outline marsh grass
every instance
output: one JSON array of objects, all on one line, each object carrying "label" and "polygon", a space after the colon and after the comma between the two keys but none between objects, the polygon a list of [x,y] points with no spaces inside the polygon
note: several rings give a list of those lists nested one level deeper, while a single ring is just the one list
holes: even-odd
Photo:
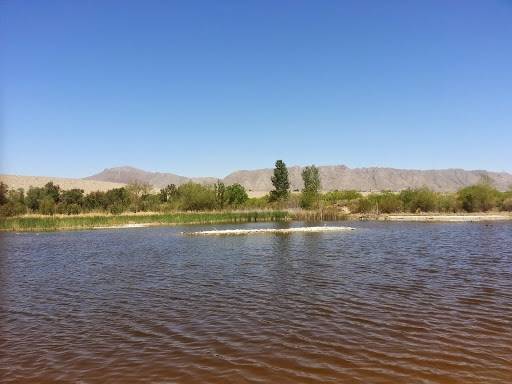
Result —
[{"label": "marsh grass", "polygon": [[191,224],[228,223],[271,221],[282,221],[290,218],[288,213],[284,211],[262,211],[238,212],[191,212],[140,214],[108,215],[100,215],[52,216],[36,215],[16,217],[4,217],[0,218],[0,231],[51,231],[69,229],[90,229],[98,227],[108,227],[129,224],[151,224],[158,225]]}]

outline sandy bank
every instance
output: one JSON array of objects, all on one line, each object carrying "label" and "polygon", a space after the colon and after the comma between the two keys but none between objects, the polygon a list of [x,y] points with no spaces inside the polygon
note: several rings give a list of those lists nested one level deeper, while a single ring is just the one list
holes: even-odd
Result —
[{"label": "sandy bank", "polygon": [[512,215],[502,214],[482,214],[478,215],[384,215],[378,218],[378,220],[389,221],[404,221],[427,222],[472,222],[491,221],[512,220]]},{"label": "sandy bank", "polygon": [[91,228],[94,229],[117,229],[134,228],[138,228],[147,227],[152,225],[156,225],[159,223],[133,223],[131,224],[125,224],[106,226],[96,226]]},{"label": "sandy bank", "polygon": [[353,230],[355,229],[351,227],[325,226],[320,227],[301,227],[281,229],[243,229],[221,230],[211,230],[192,232],[182,232],[182,234],[189,235],[239,235],[254,234],[277,233],[281,234],[294,233],[301,233],[324,232],[340,232]]}]

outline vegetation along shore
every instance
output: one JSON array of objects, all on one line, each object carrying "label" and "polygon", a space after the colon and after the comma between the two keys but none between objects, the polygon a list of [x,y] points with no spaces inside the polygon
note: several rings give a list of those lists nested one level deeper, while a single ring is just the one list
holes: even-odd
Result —
[{"label": "vegetation along shore", "polygon": [[178,186],[171,184],[155,193],[152,185],[134,182],[124,187],[114,188],[107,191],[94,191],[86,194],[80,189],[64,189],[50,181],[43,187],[11,189],[4,183],[0,183],[0,230],[27,231],[108,227],[124,225],[145,224],[162,225],[196,223],[219,223],[288,220],[300,220],[311,221],[353,218],[410,221],[466,221],[508,219],[512,210],[512,188],[506,191],[498,191],[485,177],[480,183],[461,189],[454,193],[436,192],[426,187],[396,191],[384,191],[363,196],[359,191],[351,190],[321,192],[321,182],[318,168],[314,166],[305,167],[302,172],[304,187],[301,192],[291,193],[287,166],[280,160],[276,162],[271,179],[274,189],[266,196],[251,199],[241,184],[226,185],[219,181],[212,185],[189,182]]}]

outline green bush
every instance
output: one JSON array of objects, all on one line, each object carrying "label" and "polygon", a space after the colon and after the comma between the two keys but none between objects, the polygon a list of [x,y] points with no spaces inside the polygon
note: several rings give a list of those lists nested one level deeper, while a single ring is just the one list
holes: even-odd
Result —
[{"label": "green bush", "polygon": [[488,211],[496,207],[496,204],[499,192],[487,184],[478,184],[464,188],[458,191],[457,196],[460,203],[465,211],[470,212]]},{"label": "green bush", "polygon": [[439,194],[437,198],[437,209],[441,212],[450,213],[454,213],[459,211],[460,209],[460,204],[455,195],[453,194]]},{"label": "green bush", "polygon": [[300,200],[299,204],[301,208],[306,209],[311,209],[318,208],[319,198],[319,194],[313,191],[306,191],[301,193]]},{"label": "green bush", "polygon": [[56,211],[56,205],[52,197],[50,196],[46,196],[40,200],[39,205],[39,212],[44,215],[53,215]]},{"label": "green bush", "polygon": [[180,200],[180,205],[181,209],[188,211],[211,210],[216,207],[216,195],[214,189],[197,183],[189,182],[178,187],[178,193]]},{"label": "green bush", "polygon": [[322,197],[323,201],[330,205],[341,204],[345,204],[350,201],[362,198],[362,194],[360,192],[353,190],[347,190],[341,191],[335,190],[325,193]]},{"label": "green bush", "polygon": [[400,212],[402,209],[402,202],[397,194],[390,192],[385,192],[377,196],[376,198],[378,205],[378,212],[385,213],[391,213]]},{"label": "green bush", "polygon": [[27,211],[27,209],[25,205],[19,202],[9,201],[6,202],[6,203],[0,206],[0,216],[8,217],[13,216],[17,216],[25,214]]},{"label": "green bush", "polygon": [[404,210],[415,213],[416,212],[431,212],[437,210],[438,200],[438,194],[428,188],[424,187],[423,188],[411,189],[407,189],[400,192],[399,197],[402,203]]},{"label": "green bush", "polygon": [[236,207],[241,206],[246,203],[248,199],[248,195],[244,187],[237,183],[228,186],[225,190],[225,200],[230,206],[234,206]]},{"label": "green bush", "polygon": [[512,197],[508,197],[510,198],[505,198],[502,203],[502,207],[501,205],[502,210],[510,212],[512,212]]},{"label": "green bush", "polygon": [[245,202],[244,207],[251,209],[263,209],[269,206],[269,198],[267,194],[266,196],[250,198]]}]

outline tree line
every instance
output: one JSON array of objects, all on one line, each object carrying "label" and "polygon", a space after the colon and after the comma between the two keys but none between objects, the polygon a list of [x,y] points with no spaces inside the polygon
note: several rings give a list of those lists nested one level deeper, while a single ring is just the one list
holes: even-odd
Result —
[{"label": "tree line", "polygon": [[0,216],[16,216],[29,213],[46,215],[61,214],[69,215],[92,212],[118,214],[126,212],[158,212],[257,209],[282,209],[299,208],[310,210],[334,209],[349,213],[373,214],[407,212],[415,213],[422,212],[482,212],[495,210],[512,211],[512,190],[501,192],[495,189],[487,179],[478,184],[463,188],[455,193],[440,193],[427,188],[408,189],[397,192],[385,191],[364,196],[361,192],[352,190],[321,192],[321,181],[319,169],[313,165],[305,167],[302,171],[303,187],[301,193],[291,193],[288,170],[283,160],[277,160],[271,179],[273,189],[268,195],[258,198],[249,198],[246,189],[240,184],[226,185],[220,181],[213,185],[205,185],[191,182],[177,186],[172,184],[155,192],[149,184],[133,183],[121,188],[115,188],[104,192],[98,191],[85,194],[82,189],[63,190],[52,182],[47,183],[44,187],[30,187],[26,192],[22,189],[9,189],[7,185],[0,181]]}]

